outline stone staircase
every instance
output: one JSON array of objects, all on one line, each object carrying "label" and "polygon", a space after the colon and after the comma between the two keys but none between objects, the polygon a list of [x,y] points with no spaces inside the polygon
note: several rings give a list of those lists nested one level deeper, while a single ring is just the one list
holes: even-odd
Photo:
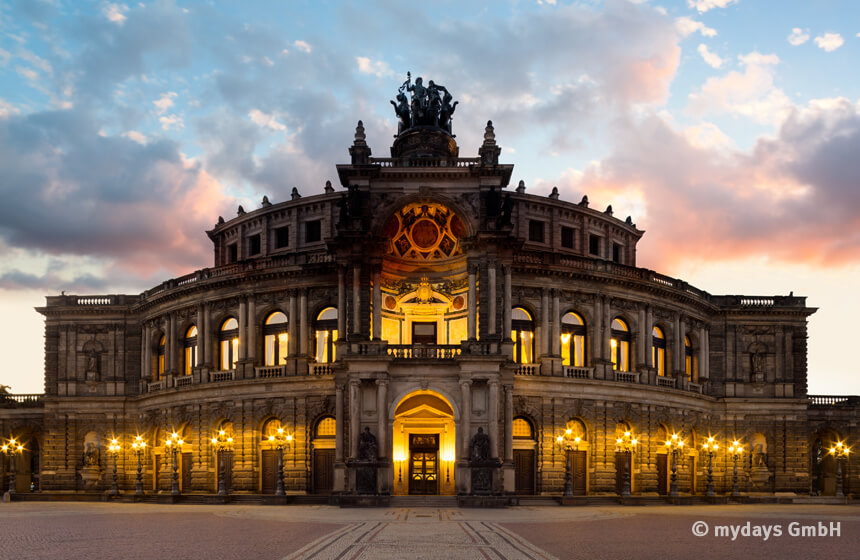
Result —
[{"label": "stone staircase", "polygon": [[428,508],[458,508],[457,496],[444,496],[432,495],[430,496],[391,496],[390,507],[407,508],[427,507]]}]

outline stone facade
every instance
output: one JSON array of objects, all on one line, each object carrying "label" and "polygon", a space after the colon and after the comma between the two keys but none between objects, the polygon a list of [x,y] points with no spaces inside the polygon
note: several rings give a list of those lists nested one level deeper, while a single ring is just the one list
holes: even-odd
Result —
[{"label": "stone facade", "polygon": [[[528,194],[523,184],[509,189],[513,165],[501,164],[491,122],[477,158],[461,158],[453,137],[439,127],[408,129],[387,158],[373,158],[359,122],[349,164],[336,166],[343,191],[327,186],[323,194],[264,204],[211,229],[215,266],[164,283],[138,295],[50,296],[38,311],[45,316],[45,394],[40,396],[0,396],[0,431],[28,442],[26,453],[16,458],[17,490],[70,491],[106,490],[115,459],[121,491],[133,491],[138,458],[129,445],[140,434],[149,444],[140,456],[146,492],[171,491],[173,460],[163,441],[175,430],[185,441],[176,466],[182,492],[216,493],[219,469],[212,437],[222,428],[233,437],[226,468],[230,492],[267,493],[273,489],[272,446],[266,431],[273,420],[293,437],[282,458],[286,493],[355,493],[369,483],[362,473],[373,472],[376,493],[474,493],[474,438],[479,428],[488,435],[490,493],[562,493],[569,459],[575,493],[617,493],[624,459],[616,440],[627,430],[637,439],[628,474],[633,494],[666,493],[671,465],[664,441],[677,433],[687,445],[675,458],[680,492],[704,493],[708,459],[701,445],[712,434],[721,444],[711,463],[717,492],[731,491],[733,460],[724,450],[736,438],[747,446],[738,464],[743,492],[835,493],[835,463],[825,452],[835,440],[858,440],[858,398],[807,396],[807,319],[815,310],[800,296],[715,296],[673,278],[636,266],[636,245],[644,232],[583,200],[577,203]],[[359,435],[368,427],[374,438],[373,459],[359,452]],[[845,490],[860,484],[857,467],[844,465]],[[556,439],[569,428],[577,430],[579,443],[563,448]],[[114,460],[106,449],[113,436],[124,446]]]}]

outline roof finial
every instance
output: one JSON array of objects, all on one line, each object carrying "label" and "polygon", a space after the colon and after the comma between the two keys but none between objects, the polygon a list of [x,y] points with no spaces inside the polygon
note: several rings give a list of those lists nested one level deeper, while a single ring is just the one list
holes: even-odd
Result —
[{"label": "roof finial", "polygon": [[329,193],[334,192],[334,188],[333,188],[330,180],[326,180],[324,190],[325,193]]},{"label": "roof finial", "polygon": [[587,208],[589,205],[589,201],[587,195],[583,195],[583,196],[579,204],[579,205]]},{"label": "roof finial", "polygon": [[557,199],[559,198],[559,194],[558,187],[554,186],[551,193],[550,192],[549,198],[553,199]]},{"label": "roof finial", "polygon": [[611,216],[613,215],[613,212],[612,205],[610,205],[606,208],[605,213]]},{"label": "roof finial", "polygon": [[291,193],[291,200],[296,200],[301,198],[301,196],[298,191],[296,187],[293,187]]},{"label": "roof finial", "polygon": [[364,131],[363,121],[359,120],[356,127],[355,134],[355,144],[364,144],[366,139],[365,130]]},{"label": "roof finial", "polygon": [[262,207],[267,207],[271,206],[271,204],[267,196],[268,195],[264,195],[262,201]]},{"label": "roof finial", "polygon": [[520,193],[524,193],[526,189],[526,184],[525,186],[524,180],[520,180],[516,189],[516,192],[522,194]]}]

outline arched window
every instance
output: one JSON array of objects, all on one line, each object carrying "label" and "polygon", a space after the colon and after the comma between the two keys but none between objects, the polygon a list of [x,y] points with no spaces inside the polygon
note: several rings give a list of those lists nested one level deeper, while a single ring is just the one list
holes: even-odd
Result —
[{"label": "arched window", "polygon": [[264,335],[265,357],[265,366],[272,366],[281,365],[285,363],[288,353],[288,337],[287,326],[288,322],[285,314],[279,311],[275,311],[267,316],[263,330]]},{"label": "arched window", "polygon": [[666,339],[663,331],[659,326],[654,326],[652,330],[652,363],[654,368],[656,368],[658,375],[663,376],[667,375],[666,368]]},{"label": "arched window", "polygon": [[568,312],[561,318],[561,346],[562,364],[577,367],[585,367],[585,349],[586,329],[585,324],[581,316],[573,312]]},{"label": "arched window", "polygon": [[192,325],[186,330],[184,341],[184,375],[191,375],[193,367],[197,365],[197,342],[198,332],[196,326]]},{"label": "arched window", "polygon": [[321,311],[317,317],[314,325],[316,338],[316,359],[317,363],[330,363],[335,361],[335,345],[338,335],[337,327],[338,317],[338,310],[333,307],[328,307]]},{"label": "arched window", "polygon": [[317,423],[314,432],[314,438],[334,438],[336,435],[336,422],[334,417],[330,416],[327,416],[320,419]]},{"label": "arched window", "polygon": [[698,361],[694,353],[691,340],[689,336],[685,336],[684,340],[685,350],[685,371],[687,378],[691,381],[696,382],[698,378]]},{"label": "arched window", "polygon": [[165,358],[166,336],[162,334],[159,339],[158,345],[155,352],[154,375],[154,381],[160,380],[163,376],[165,372]]},{"label": "arched window", "polygon": [[230,317],[223,322],[219,333],[220,351],[220,360],[219,365],[221,370],[225,371],[234,369],[238,358],[238,347],[239,343],[238,326],[237,319]]},{"label": "arched window", "polygon": [[570,420],[566,423],[565,430],[567,434],[569,429],[569,437],[572,439],[579,438],[576,443],[582,443],[587,442],[587,431],[585,425],[581,420],[575,418]]},{"label": "arched window", "polygon": [[272,418],[267,420],[263,426],[261,433],[261,439],[266,442],[270,441],[269,440],[269,436],[273,436],[278,434],[278,430],[283,428],[282,424],[280,420],[276,418]]},{"label": "arched window", "polygon": [[517,306],[512,311],[512,332],[511,336],[514,343],[514,354],[513,358],[516,363],[528,364],[533,362],[534,354],[534,326],[532,318],[526,310]]},{"label": "arched window", "polygon": [[526,419],[522,417],[517,417],[513,419],[512,426],[512,437],[518,439],[534,439],[534,432],[531,423]]},{"label": "arched window", "polygon": [[614,369],[618,371],[629,371],[630,342],[631,338],[628,326],[621,318],[614,318],[611,324],[611,338],[610,342],[611,360]]}]

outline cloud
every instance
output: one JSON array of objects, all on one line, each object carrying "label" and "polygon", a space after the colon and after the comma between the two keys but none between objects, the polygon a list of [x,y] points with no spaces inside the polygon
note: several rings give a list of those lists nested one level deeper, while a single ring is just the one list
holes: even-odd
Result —
[{"label": "cloud", "polygon": [[102,12],[108,20],[119,25],[123,25],[127,18],[123,13],[128,11],[128,5],[123,5],[108,3],[102,5]]},{"label": "cloud", "polygon": [[739,0],[687,0],[688,7],[696,9],[699,13],[703,13],[715,8],[724,8],[730,4],[736,3]]},{"label": "cloud", "polygon": [[8,51],[4,49],[0,48],[0,66],[6,66],[11,58],[11,53]]},{"label": "cloud", "polygon": [[248,115],[252,121],[259,126],[269,128],[278,131],[286,131],[286,126],[276,120],[275,115],[267,114],[257,109],[252,109]]},{"label": "cloud", "polygon": [[792,28],[792,32],[787,39],[790,44],[794,46],[798,46],[803,44],[807,42],[810,37],[808,29],[796,28]]},{"label": "cloud", "polygon": [[675,19],[675,27],[684,38],[695,32],[699,32],[702,36],[709,37],[713,37],[717,36],[717,31],[704,25],[702,22],[696,21],[688,17],[684,16]]},{"label": "cloud", "polygon": [[140,144],[146,144],[148,140],[145,135],[135,130],[131,130],[124,133],[122,135]]},{"label": "cloud", "polygon": [[815,38],[814,41],[818,47],[828,52],[832,52],[840,47],[844,44],[844,40],[840,34],[828,32]]},{"label": "cloud", "polygon": [[367,74],[372,74],[378,77],[390,76],[394,76],[394,73],[386,62],[382,61],[375,61],[365,57],[356,57],[359,72]]},{"label": "cloud", "polygon": [[763,124],[778,124],[785,118],[791,106],[791,102],[784,92],[774,84],[774,68],[779,62],[777,55],[753,52],[738,57],[745,72],[732,71],[723,76],[709,78],[698,91],[691,93],[688,98],[687,112],[698,116],[727,113],[745,116]]},{"label": "cloud", "polygon": [[700,44],[697,49],[697,50],[707,64],[714,68],[718,68],[721,67],[724,61],[721,57],[716,54],[709,51],[708,47],[704,44]]},{"label": "cloud", "polygon": [[157,100],[153,101],[153,105],[156,105],[156,110],[158,114],[163,114],[167,112],[174,104],[173,100],[177,97],[177,93],[171,91],[162,94]]},{"label": "cloud", "polygon": [[311,53],[312,50],[310,44],[302,40],[297,40],[292,44],[299,50],[306,53]]}]

